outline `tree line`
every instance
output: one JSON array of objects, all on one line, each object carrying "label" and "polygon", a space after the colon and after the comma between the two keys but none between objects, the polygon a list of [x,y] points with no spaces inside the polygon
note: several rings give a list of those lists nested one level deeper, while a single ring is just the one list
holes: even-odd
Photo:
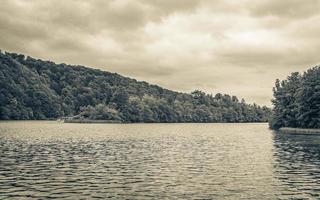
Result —
[{"label": "tree line", "polygon": [[272,102],[274,106],[274,113],[270,121],[270,127],[274,129],[278,129],[282,127],[305,128],[320,128],[320,67],[316,66],[308,70],[302,74],[295,72],[288,76],[286,80],[279,81],[281,80],[277,79],[273,90],[274,98]]},{"label": "tree line", "polygon": [[13,119],[19,120],[36,119],[52,119],[63,117],[118,120],[124,122],[266,122],[272,113],[268,107],[262,107],[255,104],[247,104],[244,100],[240,100],[235,96],[218,93],[214,95],[197,90],[189,94],[168,90],[155,85],[122,76],[118,74],[85,67],[54,63],[14,53],[0,52],[0,119],[4,120]]}]

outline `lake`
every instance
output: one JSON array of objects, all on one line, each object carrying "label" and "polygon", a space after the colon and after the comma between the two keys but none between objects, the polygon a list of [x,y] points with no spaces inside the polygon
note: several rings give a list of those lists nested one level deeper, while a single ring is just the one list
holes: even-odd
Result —
[{"label": "lake", "polygon": [[103,199],[107,198],[122,199],[293,199],[313,199],[320,198],[320,136],[312,135],[299,135],[277,134],[268,129],[268,125],[263,123],[251,124],[71,124],[48,121],[9,121],[0,123],[0,199],[42,199],[46,198],[67,199]]}]

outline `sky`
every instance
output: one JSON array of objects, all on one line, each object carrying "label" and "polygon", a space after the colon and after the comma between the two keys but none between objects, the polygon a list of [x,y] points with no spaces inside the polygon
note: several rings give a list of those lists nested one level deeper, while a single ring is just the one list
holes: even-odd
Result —
[{"label": "sky", "polygon": [[220,92],[244,98],[248,102],[271,106],[272,88],[276,78],[283,79],[292,72],[297,71],[301,72],[320,63],[319,51],[320,47],[320,0],[85,0],[0,0],[0,48],[4,51],[15,52],[59,63],[81,65],[113,72],[170,89],[183,92],[190,92],[197,89],[214,94]]}]

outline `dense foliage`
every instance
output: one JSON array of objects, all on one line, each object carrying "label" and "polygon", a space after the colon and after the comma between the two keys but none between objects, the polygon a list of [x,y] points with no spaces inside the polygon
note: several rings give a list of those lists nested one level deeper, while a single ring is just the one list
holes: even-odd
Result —
[{"label": "dense foliage", "polygon": [[102,119],[119,120],[125,122],[258,122],[267,121],[271,111],[269,108],[246,104],[244,100],[239,101],[237,97],[222,94],[210,95],[200,91],[195,91],[190,94],[176,92],[165,89],[155,85],[151,85],[145,82],[141,82],[112,73],[80,66],[72,66],[64,64],[58,64],[48,61],[44,61],[12,53],[0,53],[0,119],[43,119],[56,118],[66,116],[76,116],[76,118]]},{"label": "dense foliage", "polygon": [[274,114],[270,122],[271,128],[277,129],[282,127],[315,128],[320,128],[320,67],[318,66],[304,72],[304,74],[300,74],[297,72],[293,73],[285,80],[281,81],[281,82],[277,79],[273,90],[274,94],[274,100],[272,101],[274,105]]}]

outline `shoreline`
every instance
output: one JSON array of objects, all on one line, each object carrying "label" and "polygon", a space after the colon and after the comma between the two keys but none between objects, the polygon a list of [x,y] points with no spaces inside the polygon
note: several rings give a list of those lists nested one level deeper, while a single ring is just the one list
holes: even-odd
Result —
[{"label": "shoreline", "polygon": [[283,127],[278,130],[278,131],[282,133],[294,134],[311,135],[320,135],[320,129],[315,129],[299,128],[293,128],[287,127]]},{"label": "shoreline", "polygon": [[70,118],[69,120],[61,119],[43,119],[41,120],[0,120],[0,124],[2,122],[33,122],[37,121],[40,122],[44,122],[48,121],[48,122],[67,123],[98,123],[103,124],[101,123],[110,124],[266,124],[269,122],[126,122],[107,120],[74,120],[74,119],[70,121]]},{"label": "shoreline", "polygon": [[97,120],[81,119],[63,119],[65,120],[61,120],[61,122],[66,123],[95,123],[110,124],[119,124],[123,123],[121,121],[113,120]]},{"label": "shoreline", "polygon": [[212,123],[219,124],[217,123],[234,124],[243,124],[256,123],[254,124],[263,123],[268,123],[266,122],[125,122],[113,120],[98,120],[80,119],[65,119],[58,122],[69,123],[90,123],[95,124],[93,123],[106,124],[155,124],[159,123],[164,124],[180,124],[189,123],[208,124]]}]

